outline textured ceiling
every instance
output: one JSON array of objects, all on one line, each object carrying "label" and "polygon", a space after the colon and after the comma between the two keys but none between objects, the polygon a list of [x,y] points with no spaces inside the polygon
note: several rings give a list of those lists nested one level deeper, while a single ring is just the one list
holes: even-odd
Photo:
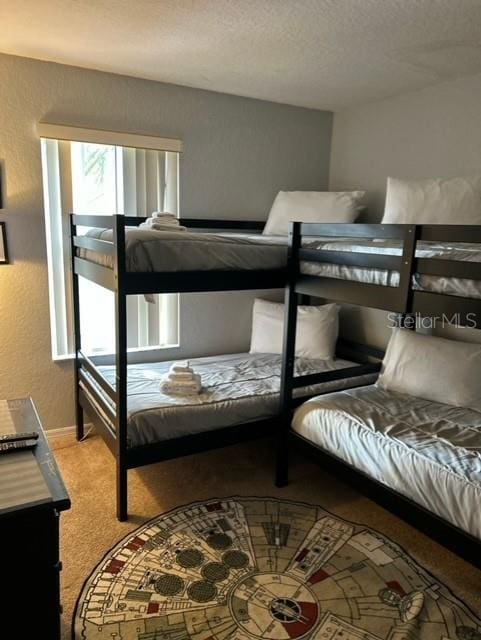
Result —
[{"label": "textured ceiling", "polygon": [[423,87],[450,78],[481,72],[481,0],[0,0],[0,51],[13,54],[229,93],[312,107],[337,110]]}]

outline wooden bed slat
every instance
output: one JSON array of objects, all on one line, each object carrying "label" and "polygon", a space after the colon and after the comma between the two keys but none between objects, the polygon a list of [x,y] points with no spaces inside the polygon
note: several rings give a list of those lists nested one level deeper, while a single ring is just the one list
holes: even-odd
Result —
[{"label": "wooden bed slat", "polygon": [[326,237],[349,238],[369,238],[402,239],[404,235],[406,225],[392,224],[365,224],[355,223],[351,224],[339,223],[296,223],[300,225],[300,232],[303,237],[315,236]]},{"label": "wooden bed slat", "polygon": [[124,277],[125,289],[125,294],[152,293],[202,292],[209,291],[232,291],[237,290],[281,288],[285,286],[286,274],[284,269],[266,270],[240,270],[181,271],[171,272],[126,272]]},{"label": "wooden bed slat", "polygon": [[[466,279],[471,280],[481,280],[481,262],[464,261],[443,259],[427,258],[417,258],[415,261],[415,271],[420,274],[445,277]],[[481,253],[481,245],[480,250]]]},{"label": "wooden bed slat", "polygon": [[81,248],[87,249],[106,255],[114,256],[115,252],[115,248],[113,242],[99,239],[87,236],[75,236],[73,240],[74,247]]},{"label": "wooden bed slat", "polygon": [[73,225],[82,226],[105,229],[114,229],[114,216],[106,215],[92,215],[72,214],[71,218]]},{"label": "wooden bed slat", "polygon": [[116,286],[115,282],[114,271],[106,266],[99,265],[83,258],[75,257],[74,260],[74,265],[75,273],[99,285],[112,291],[115,291]]},{"label": "wooden bed slat", "polygon": [[358,305],[402,313],[405,307],[399,298],[400,296],[398,288],[357,282],[339,279],[315,276],[301,275],[297,280],[295,286],[296,292],[301,294]]},{"label": "wooden bed slat", "polygon": [[106,415],[107,419],[111,421],[112,425],[116,425],[116,415],[115,411],[109,404],[106,399],[102,396],[100,392],[85,373],[84,371],[80,370],[79,373],[79,377],[81,385],[85,388],[92,397],[94,401],[98,404],[100,408]]},{"label": "wooden bed slat", "polygon": [[412,313],[416,313],[422,316],[444,319],[445,322],[449,322],[451,318],[453,323],[468,327],[481,329],[481,300],[478,300],[424,291],[413,291]]},{"label": "wooden bed slat", "polygon": [[420,229],[420,240],[428,242],[442,242],[453,243],[457,242],[472,243],[481,243],[481,225],[419,225]]},{"label": "wooden bed slat", "polygon": [[109,397],[113,401],[115,402],[116,394],[116,390],[103,376],[91,359],[80,351],[79,350],[78,356],[78,360],[81,367],[83,366],[96,382]]},{"label": "wooden bed slat", "polygon": [[118,445],[115,432],[112,427],[98,411],[94,403],[90,398],[87,392],[83,388],[79,388],[79,400],[84,410],[87,412],[90,419],[94,425],[114,456],[116,455],[117,447]]},{"label": "wooden bed slat", "polygon": [[300,249],[298,258],[302,261],[321,263],[327,263],[352,267],[361,267],[374,268],[388,270],[400,270],[401,256],[397,256],[371,253],[330,250]]},{"label": "wooden bed slat", "polygon": [[293,377],[292,384],[293,388],[298,388],[321,384],[327,382],[363,376],[368,374],[380,372],[381,363],[367,363],[332,371],[297,376]]}]

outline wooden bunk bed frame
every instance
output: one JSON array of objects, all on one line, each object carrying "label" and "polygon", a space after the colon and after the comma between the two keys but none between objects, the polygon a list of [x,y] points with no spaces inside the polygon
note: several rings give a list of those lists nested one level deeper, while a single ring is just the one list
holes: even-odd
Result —
[{"label": "wooden bunk bed frame", "polygon": [[[84,410],[88,413],[90,419],[116,459],[117,518],[122,521],[128,517],[128,497],[127,474],[129,469],[275,434],[278,428],[277,417],[195,434],[132,448],[127,447],[127,324],[126,299],[130,294],[204,292],[285,288],[288,268],[269,270],[228,270],[157,272],[130,272],[126,271],[125,239],[126,227],[138,225],[146,219],[142,217],[77,215],[71,214],[70,222],[73,286],[73,309],[75,336],[75,399],[77,440],[84,438]],[[93,359],[82,352],[80,322],[79,277],[83,277],[113,292],[115,299],[115,351],[116,385],[110,384],[104,377]],[[213,231],[260,232],[266,223],[254,221],[229,221],[180,218],[179,222],[190,229],[204,232]],[[339,356],[347,349],[358,366],[322,374],[316,378],[318,382],[336,380],[350,375],[359,376],[378,371],[380,364],[364,363],[363,348],[339,343]],[[77,234],[77,226],[112,230],[112,242]],[[105,266],[78,256],[78,249],[86,249],[111,258],[112,267]]]},{"label": "wooden bunk bed frame", "polygon": [[[481,243],[481,228],[472,226],[448,225],[316,224],[296,222],[290,224],[287,275],[280,405],[281,418],[277,439],[276,485],[282,487],[288,484],[288,467],[291,444],[319,462],[321,466],[389,510],[475,566],[481,568],[481,541],[411,500],[311,442],[291,429],[292,412],[297,403],[293,401],[293,390],[307,383],[305,376],[294,376],[294,361],[297,308],[300,298],[310,296],[393,312],[397,314],[399,327],[414,328],[413,316],[428,317],[442,317],[446,322],[454,318],[457,324],[481,329],[481,300],[425,291],[415,290],[412,284],[414,274],[481,280],[481,263],[444,259],[416,257],[417,241]],[[304,261],[359,267],[395,270],[400,273],[399,285],[395,287],[365,283],[322,276],[303,275],[299,264]],[[397,240],[402,243],[402,256],[303,248],[302,241],[304,236],[309,237],[367,239],[379,238]],[[366,349],[366,355],[382,356]]]}]

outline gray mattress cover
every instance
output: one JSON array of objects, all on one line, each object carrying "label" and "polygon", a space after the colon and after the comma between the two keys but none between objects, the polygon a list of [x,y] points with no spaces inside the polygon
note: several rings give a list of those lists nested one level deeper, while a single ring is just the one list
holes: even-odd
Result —
[{"label": "gray mattress cover", "polygon": [[[147,229],[127,228],[125,244],[126,254],[126,270],[132,272],[166,272],[221,269],[234,270],[278,269],[285,266],[287,255],[287,238],[257,234],[240,234],[228,233],[224,234],[184,232],[156,231]],[[114,258],[81,248],[77,255],[106,266],[112,266]],[[93,229],[87,232],[87,236],[112,241],[112,230]]]},{"label": "gray mattress cover", "polygon": [[328,394],[308,401],[296,410],[293,422],[294,431],[377,480],[411,499],[481,540],[481,413],[468,409],[456,407],[382,389],[374,385],[364,387]]},{"label": "gray mattress cover", "polygon": [[[126,269],[131,272],[167,272],[223,269],[238,270],[275,269],[285,267],[287,252],[287,237],[257,234],[169,232],[144,229],[128,228],[126,234]],[[327,263],[301,262],[302,273],[394,287],[399,285],[399,271],[353,267]],[[303,244],[307,248],[392,255],[401,255],[401,242],[389,240],[335,239],[306,239]],[[481,299],[481,281],[475,280],[422,275],[416,274],[413,279],[414,289]],[[481,262],[480,244],[458,243],[419,243],[416,255],[420,257],[457,260],[462,261]],[[112,266],[112,258],[84,249],[78,249],[79,256],[107,266]],[[112,230],[92,229],[86,235],[106,240],[112,240]]]},{"label": "gray mattress cover", "polygon": [[[281,356],[272,354],[255,354],[242,353],[189,359],[191,366],[202,376],[203,392],[196,396],[164,396],[159,389],[160,380],[170,368],[172,362],[147,363],[128,365],[128,445],[133,447],[183,436],[271,417],[277,413],[280,382]],[[331,361],[296,359],[296,374],[336,370],[354,364],[348,361],[339,359]],[[369,375],[317,385],[308,389],[312,394],[373,382],[377,375]],[[98,367],[109,383],[114,384],[115,370],[112,366]],[[307,391],[299,388],[300,396]]]}]

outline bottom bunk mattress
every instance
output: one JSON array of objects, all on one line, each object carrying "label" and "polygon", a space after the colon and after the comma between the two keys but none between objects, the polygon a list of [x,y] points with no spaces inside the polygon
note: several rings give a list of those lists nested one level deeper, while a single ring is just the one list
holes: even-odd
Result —
[{"label": "bottom bunk mattress", "polygon": [[[173,362],[142,363],[129,365],[127,398],[128,416],[128,446],[134,447],[273,417],[278,411],[281,363],[281,355],[241,353],[190,359],[190,366],[202,377],[202,393],[194,396],[174,396],[162,394],[159,388],[160,382],[169,370]],[[296,364],[296,375],[336,370],[352,366],[356,363],[340,359],[327,361],[298,358]],[[300,395],[320,393],[374,381],[378,374],[329,382],[298,390]],[[115,385],[115,367],[103,366],[98,369],[111,384]]]},{"label": "bottom bunk mattress", "polygon": [[370,385],[313,398],[297,409],[292,426],[295,433],[376,480],[410,499],[481,540],[481,414],[473,410],[455,407],[393,392]]}]

